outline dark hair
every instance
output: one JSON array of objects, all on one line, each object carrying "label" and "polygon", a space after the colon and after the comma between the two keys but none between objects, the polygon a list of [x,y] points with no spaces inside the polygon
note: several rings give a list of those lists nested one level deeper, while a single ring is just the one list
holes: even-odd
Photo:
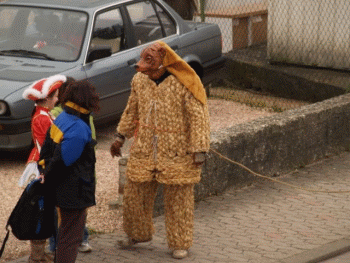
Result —
[{"label": "dark hair", "polygon": [[73,102],[79,106],[84,108],[90,111],[95,111],[95,112],[99,110],[99,98],[98,94],[97,94],[94,86],[90,84],[87,80],[82,80],[78,81],[74,81],[69,84],[65,87],[65,90],[62,96],[62,104],[64,104],[69,101]]},{"label": "dark hair", "polygon": [[67,78],[66,82],[63,83],[59,89],[58,98],[58,104],[62,104],[61,105],[64,103],[63,100],[63,96],[66,90],[67,86],[71,84],[76,81],[73,77],[67,77]]}]

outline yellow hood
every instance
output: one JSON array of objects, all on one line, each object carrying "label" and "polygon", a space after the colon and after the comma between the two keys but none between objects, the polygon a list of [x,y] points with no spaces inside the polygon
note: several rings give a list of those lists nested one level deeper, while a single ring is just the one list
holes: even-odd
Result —
[{"label": "yellow hood", "polygon": [[166,49],[166,54],[163,60],[163,66],[181,82],[194,96],[198,100],[203,104],[207,104],[207,98],[205,90],[203,85],[199,77],[195,71],[191,67],[188,63],[187,63],[178,55],[165,43],[161,41],[156,41]]}]

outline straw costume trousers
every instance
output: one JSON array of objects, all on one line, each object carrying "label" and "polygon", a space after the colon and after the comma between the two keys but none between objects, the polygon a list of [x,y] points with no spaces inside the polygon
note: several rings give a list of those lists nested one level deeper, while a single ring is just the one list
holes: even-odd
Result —
[{"label": "straw costume trousers", "polygon": [[[186,250],[192,246],[193,240],[194,210],[194,184],[175,185],[171,184],[163,184],[166,233],[167,237],[168,247],[173,250],[181,249]],[[137,241],[141,242],[150,241],[154,233],[153,218],[153,208],[159,182],[154,180],[149,182],[134,182],[128,179],[125,184],[123,204],[123,227],[127,235]]]}]

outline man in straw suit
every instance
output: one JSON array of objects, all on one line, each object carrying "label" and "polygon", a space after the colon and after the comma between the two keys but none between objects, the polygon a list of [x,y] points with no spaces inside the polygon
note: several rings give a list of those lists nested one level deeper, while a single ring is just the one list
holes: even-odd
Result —
[{"label": "man in straw suit", "polygon": [[193,238],[194,206],[194,185],[200,181],[201,167],[205,160],[205,153],[209,150],[210,138],[210,128],[206,94],[202,83],[196,72],[165,43],[159,41],[148,46],[142,51],[140,60],[136,66],[137,73],[131,82],[132,90],[126,107],[117,128],[116,139],[110,148],[112,156],[121,156],[121,148],[126,138],[134,137],[127,168],[123,202],[123,226],[127,236],[126,240],[120,241],[119,245],[124,248],[129,247],[138,243],[150,241],[154,232],[152,219],[154,202],[159,183],[164,185],[164,196],[166,229],[168,245],[172,252],[172,256],[179,259],[187,257],[189,248],[192,246]]}]

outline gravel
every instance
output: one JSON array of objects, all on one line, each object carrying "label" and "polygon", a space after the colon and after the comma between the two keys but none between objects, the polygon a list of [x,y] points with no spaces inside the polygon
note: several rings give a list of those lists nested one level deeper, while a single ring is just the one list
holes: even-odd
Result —
[{"label": "gravel", "polygon": [[[97,128],[98,141],[96,171],[97,180],[96,199],[98,204],[88,210],[88,214],[87,225],[92,233],[109,233],[121,229],[121,215],[119,210],[115,209],[109,209],[109,203],[116,200],[118,196],[118,159],[110,157],[109,150],[109,146],[113,141],[113,134],[117,123],[112,123],[107,126]],[[25,167],[25,158],[27,157],[22,154],[16,154],[0,153],[0,172],[2,179],[2,183],[0,187],[0,197],[2,201],[0,212],[0,240],[2,241],[6,234],[5,226],[8,218],[20,195],[23,190],[18,185],[18,180]],[[214,131],[258,118],[271,115],[276,113],[260,108],[252,108],[248,106],[231,101],[210,99],[209,102],[209,107],[211,127],[211,131]],[[19,258],[29,253],[29,241],[19,241],[11,234],[6,246],[3,256],[0,263]]]}]

